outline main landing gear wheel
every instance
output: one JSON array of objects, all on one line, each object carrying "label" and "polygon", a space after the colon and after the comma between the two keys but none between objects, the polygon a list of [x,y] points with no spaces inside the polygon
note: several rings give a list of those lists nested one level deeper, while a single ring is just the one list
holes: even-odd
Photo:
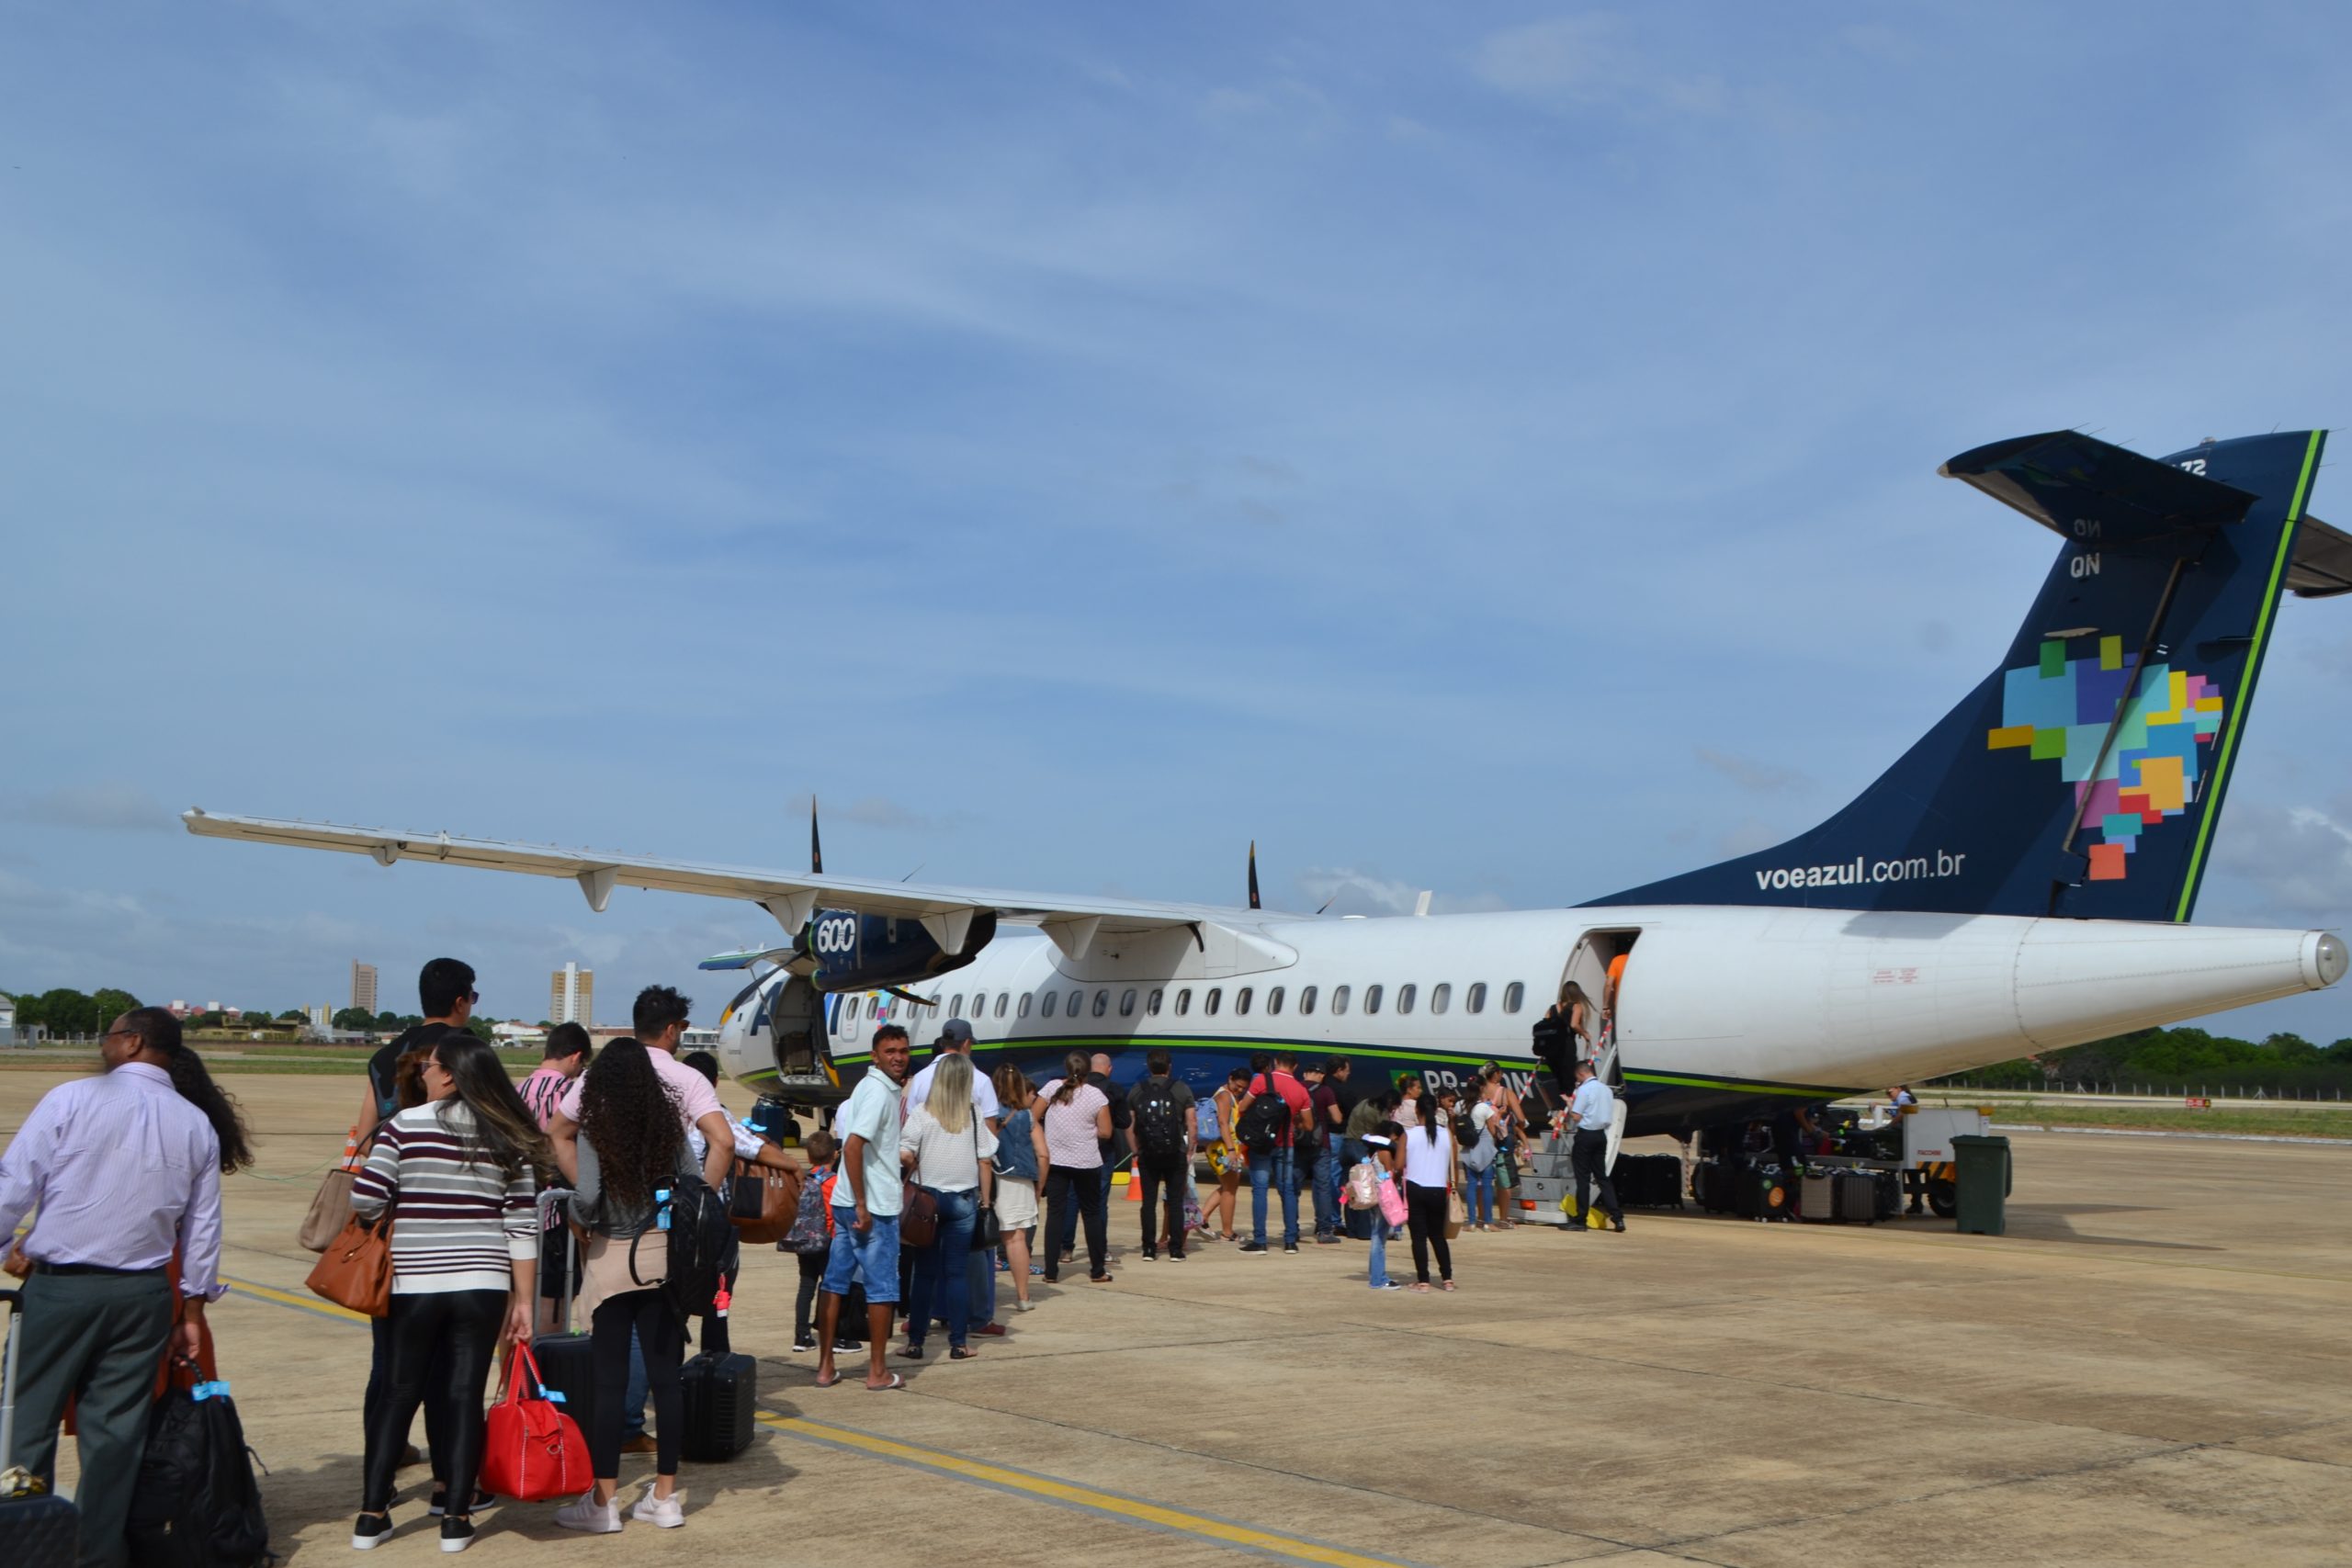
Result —
[{"label": "main landing gear wheel", "polygon": [[1937,1217],[1947,1219],[1955,1218],[1957,1212],[1956,1182],[1950,1179],[1934,1179],[1927,1184],[1926,1194],[1929,1207]]}]

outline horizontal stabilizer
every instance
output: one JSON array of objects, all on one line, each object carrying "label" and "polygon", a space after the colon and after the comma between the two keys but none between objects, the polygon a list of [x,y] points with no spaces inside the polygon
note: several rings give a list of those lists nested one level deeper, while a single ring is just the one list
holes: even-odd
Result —
[{"label": "horizontal stabilizer", "polygon": [[1962,480],[2070,540],[2103,547],[2193,553],[2203,536],[2241,520],[2256,497],[2202,475],[2204,459],[2191,457],[2183,466],[2154,459],[2074,432],[2063,431],[2004,440],[1959,455],[1940,467],[1939,474]]}]

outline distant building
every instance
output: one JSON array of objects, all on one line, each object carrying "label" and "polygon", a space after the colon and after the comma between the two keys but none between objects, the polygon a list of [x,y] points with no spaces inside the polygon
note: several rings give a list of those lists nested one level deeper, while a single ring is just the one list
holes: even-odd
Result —
[{"label": "distant building", "polygon": [[492,1025],[494,1043],[500,1045],[514,1048],[531,1046],[542,1047],[547,1043],[548,1032],[533,1025],[511,1021]]},{"label": "distant building", "polygon": [[568,963],[562,969],[552,972],[549,1006],[547,1017],[550,1023],[578,1022],[585,1026],[593,1024],[593,970],[581,968],[576,963]]},{"label": "distant building", "polygon": [[307,1010],[308,1019],[312,1027],[322,1030],[332,1028],[332,1009],[330,1004],[316,1004]]},{"label": "distant building", "polygon": [[183,1021],[190,1015],[189,1005],[183,999],[175,998],[169,1005],[168,1010],[174,1018]]},{"label": "distant building", "polygon": [[352,965],[349,1006],[373,1014],[378,1011],[378,972],[376,966],[354,960]]},{"label": "distant building", "polygon": [[17,1043],[16,1026],[16,1004],[14,998],[0,993],[0,1047],[13,1046]]}]

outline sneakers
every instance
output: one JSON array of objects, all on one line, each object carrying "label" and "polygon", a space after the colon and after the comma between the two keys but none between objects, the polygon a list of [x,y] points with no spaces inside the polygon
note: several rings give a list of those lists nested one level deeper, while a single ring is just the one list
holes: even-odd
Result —
[{"label": "sneakers", "polygon": [[803,1338],[796,1338],[791,1347],[792,1353],[806,1353],[817,1349],[817,1343],[814,1337]]},{"label": "sneakers", "polygon": [[1283,1251],[1286,1254],[1295,1254],[1299,1252],[1299,1246],[1295,1241],[1283,1243]]},{"label": "sneakers", "polygon": [[1338,1235],[1329,1233],[1318,1233],[1315,1239],[1317,1245],[1338,1245],[1340,1239]]},{"label": "sneakers", "polygon": [[1147,1247],[1141,1251],[1141,1259],[1147,1262],[1158,1260],[1159,1254],[1154,1248]]},{"label": "sneakers", "polygon": [[[447,1491],[435,1488],[431,1494],[429,1505],[429,1515],[435,1517],[447,1517]],[[481,1511],[495,1505],[497,1498],[488,1492],[477,1487],[469,1512]]]},{"label": "sneakers", "polygon": [[1611,1216],[1611,1226],[1614,1232],[1621,1234],[1624,1232],[1626,1228],[1623,1214]]},{"label": "sneakers", "polygon": [[440,1550],[446,1553],[462,1552],[471,1545],[475,1538],[475,1528],[469,1518],[444,1516],[440,1529]]},{"label": "sneakers", "polygon": [[559,1527],[586,1533],[619,1533],[623,1528],[618,1501],[598,1504],[593,1488],[571,1502],[560,1506],[554,1515],[554,1521]]},{"label": "sneakers", "polygon": [[864,1350],[863,1341],[843,1337],[837,1337],[832,1347],[836,1354],[847,1353],[854,1354],[862,1354]]},{"label": "sneakers", "polygon": [[683,1491],[674,1491],[668,1499],[658,1498],[650,1485],[638,1502],[630,1510],[629,1517],[664,1529],[681,1528],[684,1522],[683,1507],[684,1495]]},{"label": "sneakers", "polygon": [[351,1545],[356,1551],[370,1551],[390,1537],[392,1529],[389,1515],[360,1514],[356,1521],[351,1537]]},{"label": "sneakers", "polygon": [[1369,1287],[1373,1290],[1385,1292],[1399,1291],[1404,1288],[1400,1283],[1393,1280],[1389,1280]]},{"label": "sneakers", "polygon": [[1238,1249],[1239,1253],[1248,1256],[1260,1256],[1268,1253],[1268,1248],[1266,1243],[1252,1240],[1242,1244]]}]

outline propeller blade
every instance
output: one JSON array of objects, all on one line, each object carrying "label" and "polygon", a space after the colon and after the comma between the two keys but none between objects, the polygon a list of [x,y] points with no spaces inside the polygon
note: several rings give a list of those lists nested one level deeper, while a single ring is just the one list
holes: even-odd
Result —
[{"label": "propeller blade", "polygon": [[1248,865],[1248,885],[1249,907],[1253,910],[1262,908],[1254,840],[1250,844]]},{"label": "propeller blade", "polygon": [[1330,897],[1327,898],[1323,905],[1317,909],[1316,914],[1319,916],[1327,912],[1331,906],[1336,900],[1337,896],[1336,891]]},{"label": "propeller blade", "polygon": [[819,830],[817,800],[812,793],[810,816],[811,874],[822,874],[821,848]]}]

